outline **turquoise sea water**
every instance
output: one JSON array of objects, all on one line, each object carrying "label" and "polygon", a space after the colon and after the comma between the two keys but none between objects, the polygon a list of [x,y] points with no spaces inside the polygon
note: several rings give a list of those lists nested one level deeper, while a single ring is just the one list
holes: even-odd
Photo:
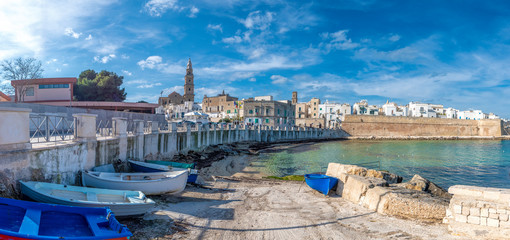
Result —
[{"label": "turquoise sea water", "polygon": [[409,180],[414,174],[418,174],[445,188],[458,184],[505,188],[510,188],[510,141],[491,140],[425,141],[359,141],[350,140],[346,141],[327,142],[304,145],[300,145],[278,153],[265,153],[260,155],[258,159],[251,164],[265,174],[279,176],[325,171],[329,162],[335,162],[347,164],[360,164],[366,167],[378,169],[380,164],[380,169],[389,171],[403,176],[405,181]]}]

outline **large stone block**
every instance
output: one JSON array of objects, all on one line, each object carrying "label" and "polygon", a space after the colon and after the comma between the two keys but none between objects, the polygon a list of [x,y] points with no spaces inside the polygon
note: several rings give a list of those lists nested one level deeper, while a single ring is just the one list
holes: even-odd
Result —
[{"label": "large stone block", "polygon": [[343,187],[342,196],[343,198],[355,203],[359,203],[365,196],[367,190],[376,186],[387,186],[387,182],[385,180],[377,178],[367,178],[359,176],[353,175],[349,175]]},{"label": "large stone block", "polygon": [[30,140],[29,123],[29,115],[32,109],[18,108],[10,108],[0,107],[0,151],[4,151],[23,150],[31,148]]},{"label": "large stone block", "polygon": [[382,201],[381,201],[384,196],[390,192],[390,189],[385,187],[375,186],[375,187],[368,189],[363,200],[362,205],[363,206],[373,211],[378,211],[378,208]]}]

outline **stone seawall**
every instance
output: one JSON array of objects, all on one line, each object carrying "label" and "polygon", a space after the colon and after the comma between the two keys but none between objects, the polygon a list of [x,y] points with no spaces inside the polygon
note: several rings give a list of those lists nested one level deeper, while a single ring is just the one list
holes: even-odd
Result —
[{"label": "stone seawall", "polygon": [[498,137],[502,136],[502,121],[498,119],[490,120],[469,120],[453,119],[431,118],[392,117],[388,116],[352,115],[346,115],[345,119],[342,123],[342,129],[351,136],[358,137],[370,136],[383,137],[396,137],[419,136],[458,137],[468,136],[475,137],[483,136]]},{"label": "stone seawall", "polygon": [[[74,114],[76,124],[73,140],[54,142],[30,143],[28,127],[30,110],[14,108],[0,108],[0,125],[6,129],[4,135],[0,139],[0,196],[16,196],[18,188],[17,180],[32,180],[66,184],[79,184],[78,172],[82,170],[88,170],[95,166],[114,162],[118,159],[124,160],[128,158],[141,160],[148,158],[170,157],[176,154],[193,150],[198,151],[212,145],[225,144],[237,142],[263,142],[267,143],[286,142],[320,139],[334,139],[345,137],[345,133],[341,130],[287,127],[283,128],[249,128],[243,129],[233,126],[209,129],[207,124],[193,131],[189,128],[184,132],[179,132],[173,125],[170,131],[159,131],[157,122],[150,122],[150,129],[145,129],[143,120],[134,121],[134,131],[127,134],[127,118],[113,118],[113,136],[102,137],[96,134],[97,115],[89,114]],[[8,126],[18,126],[13,128]]]}]

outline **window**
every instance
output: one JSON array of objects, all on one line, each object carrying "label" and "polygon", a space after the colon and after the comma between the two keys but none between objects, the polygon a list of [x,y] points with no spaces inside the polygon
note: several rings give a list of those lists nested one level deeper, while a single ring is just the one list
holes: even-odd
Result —
[{"label": "window", "polygon": [[255,122],[256,123],[258,123],[258,119],[256,117]]},{"label": "window", "polygon": [[316,114],[314,112],[314,116],[316,116]]},{"label": "window", "polygon": [[278,125],[280,123],[280,119],[278,117],[277,121]]},{"label": "window", "polygon": [[318,110],[322,111],[322,108],[321,108]]},{"label": "window", "polygon": [[278,116],[280,113],[280,109],[278,109],[277,112]]},{"label": "window", "polygon": [[269,109],[266,109],[266,115],[270,114],[269,113]]},{"label": "window", "polygon": [[46,84],[44,85],[39,85],[39,89],[43,89],[60,88],[69,88],[69,84]]},{"label": "window", "polygon": [[251,117],[250,119],[249,117],[248,122],[250,122],[251,124],[252,120]]},{"label": "window", "polygon": [[26,89],[25,96],[34,96],[34,87],[27,87]]},{"label": "window", "polygon": [[249,114],[253,114],[253,110],[250,109],[249,112]]},{"label": "window", "polygon": [[316,108],[314,108],[314,110],[315,112]]},{"label": "window", "polygon": [[301,111],[301,107],[299,107],[299,111]]},{"label": "window", "polygon": [[227,114],[231,113],[230,112],[230,110],[227,110]]},{"label": "window", "polygon": [[269,123],[269,119],[267,117],[265,121],[267,123]]}]

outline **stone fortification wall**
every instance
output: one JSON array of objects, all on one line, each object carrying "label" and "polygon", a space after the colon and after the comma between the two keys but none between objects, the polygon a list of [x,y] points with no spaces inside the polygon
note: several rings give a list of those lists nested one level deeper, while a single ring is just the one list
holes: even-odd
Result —
[{"label": "stone fortification wall", "polygon": [[489,136],[498,137],[502,135],[502,121],[498,119],[494,120],[469,120],[453,119],[431,118],[418,118],[404,117],[382,116],[358,115],[346,115],[345,119],[342,123],[342,129],[352,136],[380,136],[395,137],[418,136]]},{"label": "stone fortification wall", "polygon": [[446,215],[446,210],[448,205],[449,195],[443,190],[434,184],[423,178],[417,175],[411,180],[405,183],[401,183],[403,179],[400,176],[386,172],[369,169],[353,165],[347,165],[336,163],[329,163],[326,175],[338,178],[339,180],[336,190],[336,194],[347,200],[365,207],[375,212],[382,214],[430,222],[441,222]]},{"label": "stone fortification wall", "polygon": [[480,187],[470,186],[456,185],[449,188],[449,193],[453,194],[444,222],[448,224],[449,229],[454,235],[470,237],[474,237],[477,239],[508,239],[510,236],[510,223],[509,219],[510,211],[510,189],[505,189]]},{"label": "stone fortification wall", "polygon": [[0,196],[15,196],[18,188],[17,180],[32,180],[68,184],[79,184],[80,180],[78,173],[82,170],[88,170],[95,166],[111,163],[119,159],[124,160],[128,158],[142,160],[148,158],[170,157],[176,154],[192,150],[199,150],[211,145],[225,144],[244,141],[251,142],[268,142],[297,141],[311,139],[324,139],[345,137],[344,132],[340,130],[327,129],[281,128],[260,128],[240,129],[236,127],[216,128],[209,129],[207,124],[192,131],[190,127],[184,132],[178,132],[175,124],[169,126],[170,131],[159,131],[157,122],[148,122],[149,129],[144,128],[144,120],[134,120],[134,131],[127,134],[127,118],[113,118],[113,135],[104,137],[96,135],[96,128],[97,116],[92,114],[77,114],[73,115],[77,124],[74,133],[74,139],[65,141],[55,142],[31,143],[28,129],[30,109],[0,108],[0,129],[4,131],[0,137]]}]

